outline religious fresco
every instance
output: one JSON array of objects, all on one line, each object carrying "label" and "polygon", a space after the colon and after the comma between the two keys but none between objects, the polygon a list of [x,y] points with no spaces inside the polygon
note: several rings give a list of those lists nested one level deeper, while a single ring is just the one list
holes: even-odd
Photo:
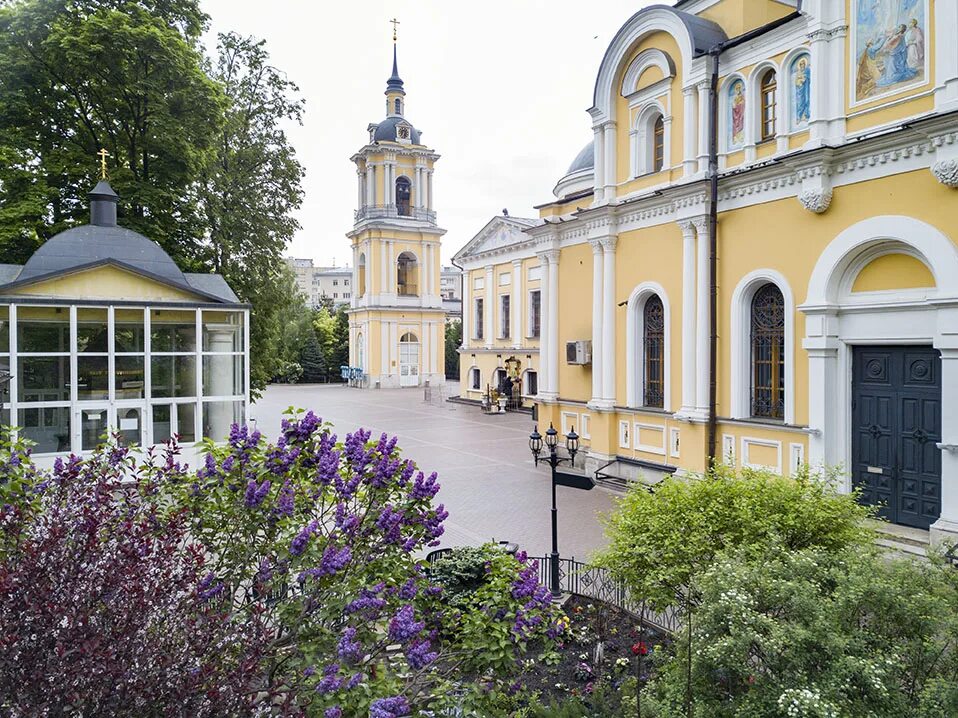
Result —
[{"label": "religious fresco", "polygon": [[808,126],[810,120],[811,98],[811,81],[812,83],[810,57],[805,53],[795,58],[789,67],[790,89],[792,96],[790,119],[791,129],[800,129]]},{"label": "religious fresco", "polygon": [[745,110],[746,104],[744,83],[741,79],[737,79],[728,86],[728,106],[729,110],[728,125],[728,149],[740,148],[745,142]]},{"label": "religious fresco", "polygon": [[856,50],[855,83],[855,101],[859,102],[883,95],[926,80],[927,0],[855,0],[855,42]]}]

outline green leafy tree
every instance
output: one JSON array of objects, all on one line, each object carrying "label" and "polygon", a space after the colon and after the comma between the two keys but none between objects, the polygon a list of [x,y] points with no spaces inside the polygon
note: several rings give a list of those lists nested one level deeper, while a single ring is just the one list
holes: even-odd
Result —
[{"label": "green leafy tree", "polygon": [[[836,552],[817,547],[794,552],[779,544],[760,554],[741,549],[717,561],[700,576],[701,602],[697,610],[691,657],[694,714],[718,718],[745,716],[786,716],[870,718],[943,718],[958,715],[958,652],[958,581],[952,568],[939,561],[894,560],[859,546]],[[680,641],[676,658],[668,660],[645,693],[647,715],[685,715],[687,646]]]},{"label": "green leafy tree", "polygon": [[445,329],[445,372],[446,378],[458,380],[460,369],[460,359],[458,350],[462,342],[462,323],[458,320],[447,322]]},{"label": "green leafy tree", "polygon": [[192,188],[211,159],[227,100],[218,84],[206,74],[197,42],[207,20],[195,0],[169,2],[21,0],[0,7],[0,254],[6,262],[23,262],[46,238],[88,219],[86,195],[95,181],[96,152],[104,147],[110,154],[110,180],[120,196],[120,223],[157,241],[184,269],[202,267],[197,238],[204,236]]},{"label": "green leafy tree", "polygon": [[251,384],[256,392],[283,370],[288,359],[279,351],[282,325],[303,304],[283,259],[284,248],[300,225],[292,214],[301,205],[303,169],[282,127],[286,122],[301,123],[303,103],[296,85],[270,63],[264,42],[229,33],[219,35],[217,56],[211,75],[223,87],[228,103],[217,137],[215,156],[203,167],[197,187],[198,207],[207,242],[207,258],[212,271],[222,274],[241,299],[252,304],[251,335]]},{"label": "green leafy tree", "polygon": [[344,366],[349,364],[349,322],[345,307],[341,305],[336,311],[333,332],[333,339],[332,350],[330,356],[330,365],[331,369],[338,372],[339,366]]}]

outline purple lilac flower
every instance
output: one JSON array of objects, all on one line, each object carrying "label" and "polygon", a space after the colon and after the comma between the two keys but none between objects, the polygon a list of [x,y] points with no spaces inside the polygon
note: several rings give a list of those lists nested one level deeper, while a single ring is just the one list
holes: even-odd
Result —
[{"label": "purple lilac flower", "polygon": [[418,635],[422,631],[425,626],[424,622],[416,622],[414,609],[412,605],[405,605],[397,612],[390,622],[388,634],[390,639],[395,642],[403,643]]},{"label": "purple lilac flower", "polygon": [[417,587],[414,578],[409,578],[400,590],[398,595],[404,600],[411,600],[415,598],[417,594]]},{"label": "purple lilac flower", "polygon": [[358,662],[362,655],[362,647],[359,641],[355,640],[357,630],[353,627],[347,627],[339,641],[337,647],[337,652],[340,658],[347,661]]},{"label": "purple lilac flower", "polygon": [[411,668],[415,670],[419,670],[435,661],[438,657],[438,653],[430,650],[431,644],[429,640],[424,639],[415,642],[406,650],[405,654]]},{"label": "purple lilac flower", "polygon": [[201,599],[205,601],[211,600],[222,593],[225,589],[224,583],[216,581],[214,573],[210,572],[198,583],[198,594]]},{"label": "purple lilac flower", "polygon": [[327,708],[324,713],[324,718],[340,718],[343,714],[341,709],[338,705]]},{"label": "purple lilac flower", "polygon": [[411,708],[407,699],[403,696],[396,696],[388,698],[375,699],[370,706],[369,718],[402,718],[410,715]]},{"label": "purple lilac flower", "polygon": [[323,694],[328,694],[337,691],[342,685],[344,680],[338,676],[339,668],[339,664],[331,664],[324,669],[324,675],[317,686],[316,690]]},{"label": "purple lilac flower", "polygon": [[280,490],[276,507],[276,513],[282,516],[292,516],[294,512],[295,504],[294,490],[290,481],[286,480]]},{"label": "purple lilac flower", "polygon": [[368,616],[375,615],[385,607],[386,601],[377,595],[383,591],[385,585],[381,582],[368,589],[362,589],[360,593],[360,597],[352,601],[345,606],[344,611],[347,615],[358,613],[362,613]]},{"label": "purple lilac flower", "polygon": [[292,540],[290,548],[290,553],[297,556],[302,554],[305,550],[312,534],[316,532],[318,528],[318,522],[314,519],[298,533],[296,537]]},{"label": "purple lilac flower", "polygon": [[416,478],[410,496],[414,500],[432,499],[438,492],[440,487],[437,482],[438,476],[434,471],[427,479],[422,472],[419,472]]},{"label": "purple lilac flower", "polygon": [[344,569],[348,564],[352,557],[351,550],[348,546],[337,549],[332,546],[327,546],[324,551],[319,569],[319,576],[331,576]]}]

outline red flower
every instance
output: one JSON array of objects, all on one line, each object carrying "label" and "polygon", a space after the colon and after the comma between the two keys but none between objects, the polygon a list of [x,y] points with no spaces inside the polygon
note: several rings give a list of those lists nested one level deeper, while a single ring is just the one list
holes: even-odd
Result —
[{"label": "red flower", "polygon": [[644,656],[648,654],[648,647],[642,640],[632,645],[631,650],[634,655],[640,655]]}]

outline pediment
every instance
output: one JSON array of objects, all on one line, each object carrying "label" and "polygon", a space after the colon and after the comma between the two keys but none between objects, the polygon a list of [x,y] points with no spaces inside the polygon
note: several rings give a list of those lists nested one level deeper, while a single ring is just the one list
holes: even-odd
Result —
[{"label": "pediment", "polygon": [[523,231],[533,225],[536,221],[524,219],[498,216],[492,219],[457,255],[457,259],[463,259],[480,254],[510,247],[521,243],[530,237]]}]

